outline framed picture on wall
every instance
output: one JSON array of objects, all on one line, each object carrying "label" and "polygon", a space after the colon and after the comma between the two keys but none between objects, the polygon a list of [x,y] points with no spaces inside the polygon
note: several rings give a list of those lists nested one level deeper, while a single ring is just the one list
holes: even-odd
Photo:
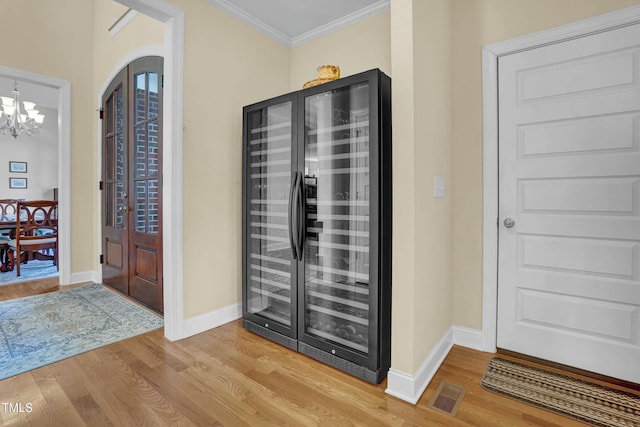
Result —
[{"label": "framed picture on wall", "polygon": [[27,189],[27,178],[18,178],[10,177],[9,180],[9,188],[14,189]]},{"label": "framed picture on wall", "polygon": [[12,173],[27,173],[27,162],[13,161],[9,161],[9,172]]}]

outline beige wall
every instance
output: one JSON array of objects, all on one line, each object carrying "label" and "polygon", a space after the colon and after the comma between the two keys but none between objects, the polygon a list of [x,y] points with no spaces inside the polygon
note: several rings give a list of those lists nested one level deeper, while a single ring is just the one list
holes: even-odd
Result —
[{"label": "beige wall", "polygon": [[[451,223],[452,205],[451,186],[452,170],[451,119],[450,2],[446,0],[396,0],[391,3],[391,35],[393,86],[393,255],[392,363],[395,369],[412,375],[451,325]],[[445,198],[433,198],[433,183],[435,175],[445,179]]]},{"label": "beige wall", "polygon": [[[452,200],[451,87],[450,0],[414,0],[414,52],[415,88],[414,170],[415,222],[413,226],[415,260],[414,271],[415,279],[414,302],[415,307],[414,356],[415,370],[451,326],[451,292]],[[445,198],[434,198],[433,192],[434,175],[445,179]],[[402,347],[394,347],[391,352],[396,354],[406,350]],[[404,183],[394,183],[394,191],[400,191]],[[401,324],[393,327],[396,334],[401,332]],[[403,309],[395,306],[395,310]]]},{"label": "beige wall", "polygon": [[[42,133],[36,133],[31,136],[19,136],[17,141],[10,134],[0,135],[0,151],[3,155],[0,161],[0,198],[12,198],[17,199],[22,198],[30,200],[40,199],[53,200],[54,193],[53,189],[58,187],[58,139],[57,110],[36,105],[37,109],[45,116]],[[13,173],[9,171],[9,161],[27,162],[27,173]],[[27,178],[27,189],[10,189],[9,177],[14,178]]]},{"label": "beige wall", "polygon": [[[392,112],[393,122],[392,135],[393,143],[392,156],[393,199],[392,248],[393,257],[392,266],[392,367],[407,373],[414,373],[415,360],[413,352],[415,331],[415,266],[416,262],[414,230],[416,221],[415,216],[414,179],[416,166],[413,160],[415,156],[414,67],[413,0],[395,0],[391,5],[391,47],[393,54],[391,60],[392,76]],[[397,188],[397,183],[404,183],[401,189]],[[396,351],[403,348],[408,351]]]},{"label": "beige wall", "polygon": [[[213,311],[241,300],[241,252],[242,106],[287,92],[289,87],[289,50],[204,2],[174,0],[170,2],[184,11],[185,21],[184,84],[184,152],[183,176],[184,312],[186,318]],[[97,29],[95,60],[97,89],[103,85],[107,75],[121,58],[138,47],[162,43],[164,25],[140,15],[112,40],[103,29],[111,25],[111,20],[120,13],[120,6],[115,6],[108,0],[95,0],[104,3],[96,8],[96,25]]]},{"label": "beige wall", "polygon": [[[185,92],[184,225],[185,317],[194,316],[241,301],[241,184],[242,106],[299,89],[304,82],[315,77],[317,66],[326,63],[341,65],[343,76],[378,67],[388,72],[390,66],[389,35],[389,14],[383,14],[294,49],[288,49],[215,8],[205,5],[199,6],[187,1],[173,2],[185,11]],[[354,54],[351,45],[373,40],[376,50]]]},{"label": "beige wall", "polygon": [[498,42],[594,16],[640,3],[638,0],[453,0],[451,25],[452,55],[453,142],[454,164],[453,187],[453,265],[452,274],[453,312],[453,324],[481,329],[482,303],[482,97],[481,46]]},{"label": "beige wall", "polygon": [[[125,27],[113,36],[109,32],[109,28],[129,9],[111,0],[94,0],[93,31],[93,85],[91,107],[94,110],[101,107],[101,97],[104,91],[118,72],[125,66],[124,60],[134,51],[144,47],[161,47],[164,39],[164,25],[159,22],[144,15],[139,14]],[[101,169],[99,162],[101,155],[101,138],[99,132],[99,121],[95,115],[93,123],[92,145],[93,149],[91,162],[92,170],[92,188],[91,199],[95,208],[94,213],[94,231],[92,245],[88,250],[95,254],[101,244],[99,240],[101,233],[99,225],[100,221],[99,200],[101,196],[96,183],[100,179]],[[98,262],[98,257],[94,255],[93,270],[97,271],[101,268]]]},{"label": "beige wall", "polygon": [[93,45],[94,80],[94,102],[97,108],[99,101],[99,92],[105,89],[117,72],[121,70],[122,60],[132,52],[143,47],[162,47],[164,39],[164,24],[140,13],[119,32],[112,37],[108,29],[129,9],[111,0],[94,0],[94,14],[93,19],[94,24]]},{"label": "beige wall", "polygon": [[374,68],[379,68],[389,76],[391,71],[390,24],[390,13],[386,12],[370,18],[299,46],[291,49],[291,63],[290,70],[291,92],[302,88],[304,83],[315,78],[317,74],[316,68],[321,65],[339,65],[342,77],[348,76]]},{"label": "beige wall", "polygon": [[94,235],[94,206],[89,202],[95,189],[93,170],[92,122],[94,118],[91,100],[93,95],[92,75],[93,71],[92,56],[92,24],[93,2],[82,0],[62,0],[53,2],[45,0],[34,0],[26,2],[4,1],[0,3],[0,13],[4,35],[18,34],[19,38],[14,40],[11,36],[5,36],[0,64],[10,67],[64,80],[71,81],[71,225],[71,273],[93,270],[96,254],[90,236]]},{"label": "beige wall", "polygon": [[[185,78],[184,199],[185,313],[187,317],[210,311],[239,301],[241,290],[241,136],[242,106],[289,90],[289,50],[203,2],[177,1],[173,4],[185,10]],[[98,226],[97,193],[99,143],[97,115],[98,95],[124,57],[139,47],[162,44],[164,26],[141,14],[112,39],[107,30],[126,8],[106,0],[65,0],[53,3],[43,0],[28,2],[3,2],[0,11],[6,31],[22,35],[23,44],[7,43],[3,65],[71,81],[72,104],[71,135],[72,215],[71,268],[73,273],[97,270]],[[27,44],[30,50],[20,49]],[[25,31],[28,27],[38,31]]]},{"label": "beige wall", "polygon": [[241,237],[242,125],[242,106],[288,92],[289,88],[289,49],[270,39],[205,2],[189,0],[174,0],[174,4],[185,11],[184,116],[183,212],[184,266],[184,317],[199,315],[240,301],[242,270],[241,261],[242,241]]},{"label": "beige wall", "polygon": [[[185,12],[184,86],[184,153],[183,176],[184,312],[186,318],[212,311],[241,300],[241,188],[242,106],[286,92],[289,86],[289,50],[204,2],[182,1],[170,1]],[[164,25],[140,14],[115,37],[111,38],[106,30],[125,8],[106,0],[96,0],[95,33],[95,94],[112,78],[115,67],[129,53],[143,46],[162,45]]]}]

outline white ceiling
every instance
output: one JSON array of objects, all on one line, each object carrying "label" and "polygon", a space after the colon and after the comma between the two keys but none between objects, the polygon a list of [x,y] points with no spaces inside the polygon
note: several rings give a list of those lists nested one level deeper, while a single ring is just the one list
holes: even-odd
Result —
[{"label": "white ceiling", "polygon": [[316,38],[352,24],[366,18],[389,10],[389,0],[205,0],[210,4],[221,9],[254,27],[259,31],[289,47],[294,47]]},{"label": "white ceiling", "polygon": [[[57,110],[58,106],[58,90],[50,87],[31,83],[29,83],[18,80],[17,83],[20,94],[20,100],[25,101],[30,101],[36,103],[36,109],[40,106]],[[14,84],[15,80],[12,78],[8,78],[0,74],[0,96],[11,96],[11,92],[14,88]]]}]

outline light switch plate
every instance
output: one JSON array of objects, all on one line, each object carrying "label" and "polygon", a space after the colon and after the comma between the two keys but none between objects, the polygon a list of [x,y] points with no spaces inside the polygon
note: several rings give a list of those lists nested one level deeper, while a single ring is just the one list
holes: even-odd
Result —
[{"label": "light switch plate", "polygon": [[445,196],[445,181],[444,177],[434,176],[434,187],[433,196],[436,198],[444,198]]}]

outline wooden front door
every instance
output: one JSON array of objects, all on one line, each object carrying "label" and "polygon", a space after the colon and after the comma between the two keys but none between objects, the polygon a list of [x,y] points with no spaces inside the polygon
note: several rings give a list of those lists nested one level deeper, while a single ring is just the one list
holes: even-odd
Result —
[{"label": "wooden front door", "polygon": [[161,57],[145,57],[131,63],[117,75],[108,88],[102,100],[103,110],[103,150],[102,189],[103,205],[102,220],[103,248],[102,269],[103,283],[127,294],[159,312],[163,312],[162,261],[162,172],[162,76],[163,62]]}]

